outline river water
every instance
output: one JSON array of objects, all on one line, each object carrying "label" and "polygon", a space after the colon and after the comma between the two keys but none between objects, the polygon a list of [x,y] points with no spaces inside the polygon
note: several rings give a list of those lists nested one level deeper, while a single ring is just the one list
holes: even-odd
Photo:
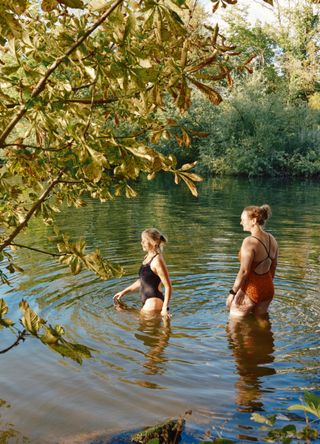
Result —
[{"label": "river water", "polygon": [[[182,443],[198,443],[207,436],[233,439],[237,442],[262,442],[263,433],[250,418],[253,411],[267,414],[280,413],[281,426],[293,421],[298,426],[303,426],[303,414],[285,411],[289,405],[299,402],[305,389],[319,393],[320,267],[320,183],[300,181],[225,179],[209,180],[201,184],[199,197],[194,199],[184,186],[176,186],[169,180],[160,178],[156,182],[139,184],[139,197],[130,200],[123,198],[103,204],[89,200],[85,208],[69,209],[58,215],[58,226],[74,239],[84,237],[88,244],[88,250],[98,246],[104,256],[125,266],[126,275],[120,279],[101,281],[88,271],[74,277],[52,257],[24,250],[16,251],[17,262],[26,272],[13,276],[11,288],[2,285],[1,294],[10,306],[10,317],[18,321],[17,303],[23,298],[49,322],[65,325],[69,339],[96,349],[92,359],[85,360],[81,365],[50,350],[37,340],[30,338],[0,358],[0,425],[2,442],[61,443],[93,443],[122,442],[122,433],[182,415],[188,410],[193,410],[187,421]],[[270,321],[260,322],[250,319],[239,322],[230,322],[225,307],[225,300],[238,269],[237,253],[245,234],[239,224],[241,211],[247,205],[269,203],[274,213],[266,228],[279,240],[280,256],[275,282],[276,294],[270,309]],[[157,226],[170,240],[164,252],[174,289],[171,307],[172,319],[166,323],[160,320],[143,321],[138,316],[139,295],[128,295],[126,301],[132,310],[119,312],[113,308],[112,295],[136,279],[143,253],[140,246],[140,234],[143,228]],[[50,248],[51,228],[34,221],[19,242],[42,249]],[[1,330],[1,349],[12,342],[13,336]]]}]

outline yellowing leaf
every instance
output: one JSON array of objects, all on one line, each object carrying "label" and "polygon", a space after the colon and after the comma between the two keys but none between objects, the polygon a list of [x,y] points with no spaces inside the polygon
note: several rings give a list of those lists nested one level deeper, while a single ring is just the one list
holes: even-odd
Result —
[{"label": "yellowing leaf", "polygon": [[59,337],[54,334],[55,333],[53,329],[50,327],[45,327],[44,332],[40,337],[40,340],[45,344],[56,344],[58,341]]},{"label": "yellowing leaf", "polygon": [[111,2],[110,1],[102,0],[91,0],[88,6],[89,6],[89,10],[90,9],[93,11],[99,10],[103,8],[105,8],[109,6]]},{"label": "yellowing leaf", "polygon": [[203,180],[203,178],[194,173],[184,173],[184,176],[188,177],[188,178],[194,182],[202,182]]},{"label": "yellowing leaf", "polygon": [[210,87],[206,85],[201,83],[194,79],[190,79],[191,82],[203,93],[204,93],[213,104],[218,105],[221,103],[222,99],[221,95],[215,90]]},{"label": "yellowing leaf", "polygon": [[14,322],[11,320],[7,318],[3,319],[0,318],[0,330],[2,327],[6,327],[6,328],[14,325]]},{"label": "yellowing leaf", "polygon": [[82,1],[83,0],[58,0],[58,2],[67,6],[68,7],[78,9],[83,9],[84,5]]},{"label": "yellowing leaf", "polygon": [[185,171],[190,169],[196,166],[197,162],[196,160],[195,162],[189,163],[182,165],[183,166],[179,169],[182,171]]},{"label": "yellowing leaf", "polygon": [[39,315],[29,308],[28,308],[24,310],[24,315],[21,320],[22,323],[26,330],[32,334],[33,335],[37,336],[41,326],[45,324],[45,321],[39,317]]},{"label": "yellowing leaf", "polygon": [[181,179],[185,182],[191,192],[193,196],[197,197],[198,195],[198,193],[195,185],[191,179],[188,176],[189,173],[179,173],[179,171],[175,172],[177,173],[175,174],[179,176],[180,180]]},{"label": "yellowing leaf", "polygon": [[41,6],[42,10],[46,12],[50,12],[55,9],[58,5],[59,4],[57,0],[43,0],[41,4]]},{"label": "yellowing leaf", "polygon": [[0,299],[0,319],[2,319],[4,315],[8,313],[8,307],[5,301],[3,300],[5,299]]}]

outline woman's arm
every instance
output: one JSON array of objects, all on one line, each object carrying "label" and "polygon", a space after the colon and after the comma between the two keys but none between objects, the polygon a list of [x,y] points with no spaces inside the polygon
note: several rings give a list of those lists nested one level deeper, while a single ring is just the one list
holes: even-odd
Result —
[{"label": "woman's arm", "polygon": [[274,259],[273,258],[272,263],[270,269],[272,277],[273,279],[275,275],[276,266],[277,268],[278,252],[278,246],[277,248],[276,255]]},{"label": "woman's arm", "polygon": [[240,252],[240,268],[230,293],[235,295],[244,284],[249,274],[254,256],[254,251],[253,244],[250,238],[246,238],[243,242]]},{"label": "woman's arm", "polygon": [[118,301],[125,295],[131,292],[138,290],[140,287],[140,278],[133,283],[133,284],[121,291],[117,293],[113,296],[114,301]]},{"label": "woman's arm", "polygon": [[169,317],[168,309],[172,293],[172,287],[167,267],[162,257],[159,254],[152,263],[154,267],[153,271],[158,275],[163,285],[165,290],[163,306],[162,305],[161,315],[167,317]]}]

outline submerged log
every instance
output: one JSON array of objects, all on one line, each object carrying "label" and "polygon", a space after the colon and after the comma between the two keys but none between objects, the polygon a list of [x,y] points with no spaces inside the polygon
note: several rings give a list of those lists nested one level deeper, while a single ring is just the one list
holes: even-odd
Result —
[{"label": "submerged log", "polygon": [[178,419],[168,420],[155,426],[149,427],[131,436],[131,442],[138,444],[148,444],[149,442],[153,444],[175,444],[179,442],[180,438],[185,422],[185,418],[180,418]]}]

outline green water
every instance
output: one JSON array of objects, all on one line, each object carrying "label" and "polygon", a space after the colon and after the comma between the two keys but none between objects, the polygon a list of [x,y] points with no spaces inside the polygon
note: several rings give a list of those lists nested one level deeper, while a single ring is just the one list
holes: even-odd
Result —
[{"label": "green water", "polygon": [[[89,201],[87,206],[78,210],[69,209],[57,216],[60,228],[74,238],[85,237],[89,248],[99,247],[103,255],[125,266],[126,274],[123,278],[100,281],[87,271],[73,277],[53,258],[26,251],[17,251],[17,261],[26,271],[14,277],[11,289],[2,285],[2,295],[10,306],[13,318],[18,320],[20,314],[12,312],[23,297],[50,322],[65,324],[70,339],[87,345],[95,349],[94,357],[81,366],[49,350],[37,340],[29,339],[0,358],[0,427],[3,432],[11,430],[12,442],[21,442],[25,436],[32,443],[103,443],[125,431],[149,425],[192,409],[182,443],[200,442],[207,432],[242,442],[261,442],[262,433],[250,419],[251,412],[257,411],[268,414],[282,411],[282,425],[292,421],[303,424],[303,416],[285,412],[290,404],[298,402],[304,390],[319,391],[319,341],[320,319],[319,297],[320,267],[320,184],[316,182],[251,181],[239,179],[223,179],[206,181],[200,185],[200,197],[195,199],[183,186],[176,187],[170,180],[160,178],[156,182],[139,184],[139,197],[132,200],[121,199],[105,203]],[[241,323],[229,322],[224,302],[238,270],[237,252],[245,235],[239,223],[242,209],[247,205],[269,203],[274,211],[267,228],[279,240],[280,250],[279,264],[275,282],[276,294],[270,309],[270,322],[258,323],[250,319]],[[165,254],[174,290],[171,306],[172,318],[170,322],[140,320],[137,310],[119,312],[112,307],[112,295],[136,279],[143,253],[140,246],[140,234],[143,228],[157,226],[169,239]],[[49,247],[50,228],[33,221],[28,233],[21,237],[20,242],[42,249]],[[132,309],[139,307],[138,295],[131,294],[125,299]],[[10,343],[13,337],[1,330],[1,348]]]}]

